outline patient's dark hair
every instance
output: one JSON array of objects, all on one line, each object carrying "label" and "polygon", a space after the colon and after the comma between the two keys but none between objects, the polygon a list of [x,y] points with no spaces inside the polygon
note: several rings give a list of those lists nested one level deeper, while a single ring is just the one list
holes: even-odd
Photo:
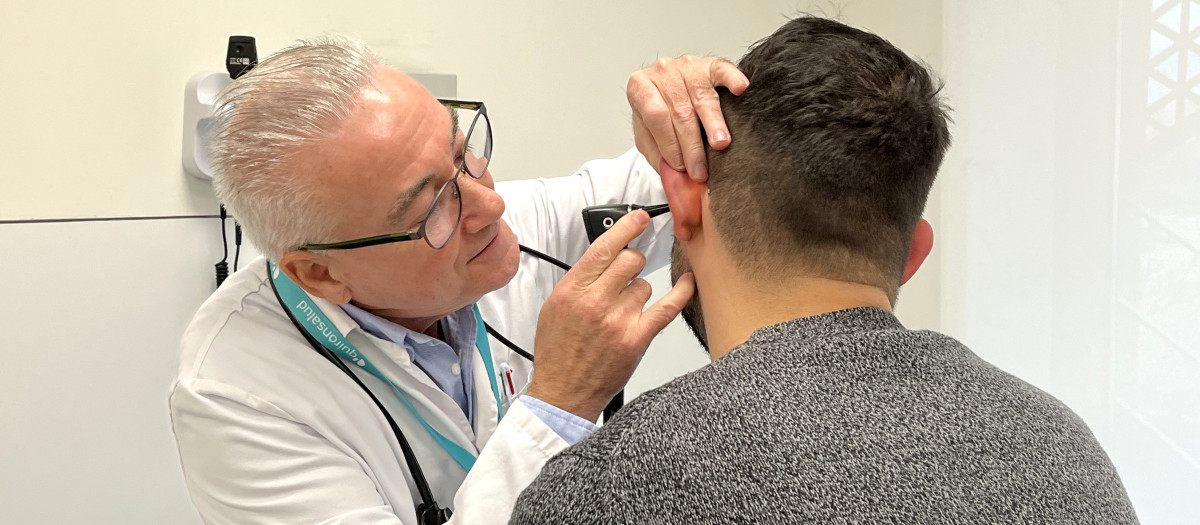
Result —
[{"label": "patient's dark hair", "polygon": [[894,300],[914,230],[949,142],[947,110],[939,100],[940,84],[927,69],[882,38],[827,19],[805,17],[792,20],[753,47],[737,65],[749,77],[749,87],[740,97],[721,90],[721,106],[734,140],[725,151],[709,150],[711,207],[717,229],[744,269],[759,278],[802,270],[807,274],[882,286]]}]

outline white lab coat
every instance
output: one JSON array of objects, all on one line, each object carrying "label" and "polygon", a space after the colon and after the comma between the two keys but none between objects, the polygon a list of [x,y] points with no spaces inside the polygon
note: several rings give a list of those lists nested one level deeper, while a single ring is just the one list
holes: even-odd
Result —
[{"label": "white lab coat", "polygon": [[[169,397],[173,427],[187,484],[195,506],[208,523],[390,523],[416,524],[415,507],[419,497],[400,448],[383,415],[365,393],[309,346],[276,301],[261,258],[230,277],[201,307],[183,337],[180,371]],[[364,372],[358,375],[387,408],[411,444],[439,505],[454,508],[453,524],[507,523],[515,499],[550,457],[568,445],[520,403],[504,402],[507,411],[500,425],[490,379],[477,351],[473,368],[476,429],[472,429],[461,409],[410,361],[405,349],[366,333],[335,304],[314,299],[326,316],[410,399],[431,426],[478,458],[469,475],[443,450],[384,383]],[[497,183],[497,189],[507,203],[504,217],[521,243],[574,264],[588,246],[579,211],[587,205],[610,203],[656,204],[666,202],[658,175],[633,149],[617,159],[592,161],[570,177]],[[507,286],[483,297],[478,303],[483,319],[520,346],[532,352],[538,311],[564,271],[523,253],[517,275]],[[669,219],[658,218],[634,245],[648,255],[648,271],[666,264],[672,237]],[[529,381],[532,365],[489,336],[495,367],[511,366],[518,390]]]}]

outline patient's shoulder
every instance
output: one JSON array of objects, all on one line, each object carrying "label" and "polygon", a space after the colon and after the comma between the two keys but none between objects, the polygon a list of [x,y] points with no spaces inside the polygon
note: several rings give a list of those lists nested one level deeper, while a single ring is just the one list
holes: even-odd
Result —
[{"label": "patient's shoulder", "polygon": [[707,442],[706,435],[719,427],[719,422],[738,410],[723,393],[728,380],[725,370],[730,363],[719,362],[707,365],[639,395],[623,407],[613,419],[565,453],[590,461],[652,462],[663,452],[674,455],[696,444]]}]

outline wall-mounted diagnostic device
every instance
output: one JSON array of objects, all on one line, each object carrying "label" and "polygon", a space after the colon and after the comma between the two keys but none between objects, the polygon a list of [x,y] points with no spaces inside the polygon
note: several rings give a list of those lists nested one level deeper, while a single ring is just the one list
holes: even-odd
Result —
[{"label": "wall-mounted diagnostic device", "polygon": [[221,91],[233,80],[252,69],[258,60],[255,39],[249,36],[230,36],[225,60],[227,72],[206,71],[195,74],[189,80],[185,88],[183,132],[183,166],[188,173],[203,180],[212,180],[212,161],[210,153],[210,146],[214,122],[213,113],[215,100]]}]

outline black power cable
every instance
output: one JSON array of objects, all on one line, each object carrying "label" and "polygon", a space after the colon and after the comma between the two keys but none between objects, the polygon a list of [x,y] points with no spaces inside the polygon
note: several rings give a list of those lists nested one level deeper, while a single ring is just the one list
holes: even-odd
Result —
[{"label": "black power cable", "polygon": [[235,234],[235,245],[234,266],[233,271],[238,271],[240,254],[242,243],[242,230],[236,218],[234,222]]},{"label": "black power cable", "polygon": [[495,337],[502,343],[507,346],[519,355],[530,362],[534,362],[534,356],[530,353],[521,348],[501,334],[485,321],[484,324],[487,333]]},{"label": "black power cable", "polygon": [[[256,66],[258,58],[255,38],[247,36],[229,36],[227,51],[225,59],[226,69],[231,79],[235,80],[242,76]],[[222,203],[220,207],[221,230],[224,254],[221,261],[215,264],[216,280],[218,288],[227,279],[230,273],[228,262],[229,253],[226,226],[227,211]],[[240,226],[235,219],[235,240],[234,271],[237,271],[239,262],[242,234]]]},{"label": "black power cable", "polygon": [[537,250],[528,247],[523,245],[518,245],[521,251],[532,255],[538,258],[555,265],[564,270],[568,271],[573,267],[560,260]]},{"label": "black power cable", "polygon": [[219,211],[220,225],[222,236],[222,241],[224,253],[222,259],[215,264],[216,282],[217,288],[229,277],[229,269],[227,261],[229,253],[226,227],[227,211],[222,204]]}]

